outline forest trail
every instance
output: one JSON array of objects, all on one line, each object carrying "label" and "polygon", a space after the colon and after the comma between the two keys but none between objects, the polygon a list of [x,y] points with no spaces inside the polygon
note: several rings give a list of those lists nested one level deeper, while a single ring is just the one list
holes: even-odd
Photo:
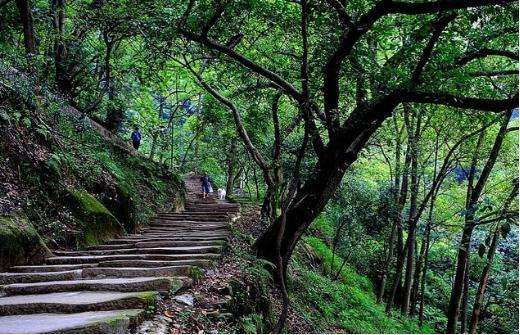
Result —
[{"label": "forest trail", "polygon": [[165,212],[157,214],[156,218],[138,234],[130,234],[116,238],[104,244],[77,251],[55,251],[53,256],[45,259],[45,264],[13,267],[10,272],[0,274],[0,333],[127,333],[133,330],[143,319],[147,311],[152,309],[159,295],[170,295],[191,284],[190,276],[195,266],[202,267],[207,266],[219,256],[228,235],[230,215],[237,214],[239,206],[212,198],[200,199],[198,176],[191,174],[185,180],[187,195],[185,210],[180,213]]}]

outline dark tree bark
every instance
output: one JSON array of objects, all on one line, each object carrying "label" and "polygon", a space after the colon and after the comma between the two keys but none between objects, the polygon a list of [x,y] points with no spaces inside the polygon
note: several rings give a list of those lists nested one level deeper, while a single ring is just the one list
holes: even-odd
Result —
[{"label": "dark tree bark", "polygon": [[410,303],[410,307],[409,312],[411,316],[415,315],[417,311],[417,307],[419,291],[419,287],[421,280],[423,262],[425,251],[425,241],[423,237],[420,249],[417,253],[417,238],[414,244],[416,244],[415,248],[416,252],[416,264],[414,274],[413,284],[411,294]]},{"label": "dark tree bark", "polygon": [[67,50],[64,38],[65,4],[66,6],[65,0],[52,0],[51,6],[52,18],[52,23],[54,31],[54,56],[56,83],[59,91],[70,99],[73,99],[73,84],[71,74],[69,73],[71,69],[67,65]]},{"label": "dark tree bark", "polygon": [[235,178],[234,169],[235,171],[236,159],[236,139],[232,139],[229,149],[226,153],[226,162],[227,166],[226,177],[226,197],[231,196],[233,192],[233,185]]},{"label": "dark tree bark", "polygon": [[422,116],[422,112],[418,112],[414,133],[410,134],[411,138],[410,144],[411,148],[410,191],[410,203],[408,225],[408,234],[406,242],[406,263],[405,280],[403,290],[403,303],[401,307],[401,314],[408,314],[410,305],[412,285],[412,280],[414,271],[415,251],[415,240],[416,228],[418,220],[416,220],[419,188],[418,163],[418,143],[421,131]]},{"label": "dark tree bark", "polygon": [[[393,206],[396,211],[399,206],[401,193],[399,191],[401,183],[401,149],[402,151],[401,133],[397,124],[396,115],[394,115],[393,120],[394,129],[397,136],[395,146],[395,167],[394,182],[392,187],[393,201]],[[394,255],[394,247],[396,236],[396,232],[398,224],[398,217],[393,220],[391,231],[388,240],[388,251],[383,266],[384,266],[381,277],[378,294],[377,295],[377,302],[382,302],[385,293],[388,274],[393,255]]]},{"label": "dark tree bark", "polygon": [[[425,297],[426,277],[428,269],[428,261],[430,245],[430,237],[433,221],[433,214],[435,201],[435,197],[432,196],[430,200],[427,223],[426,222],[425,232],[422,243],[424,248],[423,261],[423,265],[421,277],[420,282],[420,291],[419,314],[418,318],[419,320],[419,326],[422,327],[424,319],[424,309]],[[434,179],[437,174],[438,159],[439,145],[439,137],[437,133],[435,144],[434,159],[434,168],[433,173]]]},{"label": "dark tree bark", "polygon": [[[469,331],[472,334],[476,333],[480,315],[483,300],[485,291],[488,283],[490,271],[491,269],[496,251],[496,249],[500,235],[500,227],[497,226],[494,230],[487,254],[486,264],[483,269],[479,280],[479,284],[475,298],[471,318]],[[506,201],[503,208],[504,213],[518,194],[518,179],[514,179],[513,189],[510,195]]]},{"label": "dark tree bark", "polygon": [[476,334],[477,330],[478,323],[481,311],[482,302],[489,278],[490,271],[493,261],[496,250],[496,246],[498,241],[499,229],[495,229],[489,249],[487,255],[487,261],[481,274],[477,291],[473,308],[472,313],[470,324],[470,334]]},{"label": "dark tree bark", "polygon": [[20,20],[22,24],[23,29],[24,43],[26,53],[29,58],[32,58],[37,53],[36,46],[36,41],[33,20],[31,5],[29,0],[16,0],[16,4],[20,16]]},{"label": "dark tree bark", "polygon": [[412,157],[411,137],[412,131],[409,118],[409,113],[408,109],[405,109],[404,117],[408,135],[408,143],[406,151],[402,177],[401,187],[397,201],[396,215],[395,219],[397,231],[397,242],[396,253],[397,257],[394,277],[391,288],[386,307],[386,312],[390,313],[393,307],[397,292],[400,291],[402,272],[406,254],[403,244],[403,238],[402,213],[408,197],[409,174]]},{"label": "dark tree bark", "polygon": [[467,323],[467,310],[469,294],[469,260],[466,262],[465,275],[464,273],[463,293],[461,299],[461,310],[460,323],[461,321],[460,329],[460,333],[463,333],[462,334],[466,333]]}]

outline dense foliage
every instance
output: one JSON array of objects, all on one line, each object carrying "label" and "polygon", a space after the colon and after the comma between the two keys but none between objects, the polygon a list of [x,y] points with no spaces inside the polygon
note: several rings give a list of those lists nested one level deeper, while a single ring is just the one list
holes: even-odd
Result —
[{"label": "dense foliage", "polygon": [[[407,1],[373,0],[226,1],[112,0],[0,0],[0,57],[3,70],[0,88],[17,98],[4,105],[21,104],[33,113],[51,108],[32,105],[22,89],[12,86],[11,73],[21,71],[25,81],[38,83],[28,91],[37,96],[52,95],[126,140],[136,124],[143,135],[141,154],[175,172],[208,172],[215,188],[225,189],[230,200],[243,195],[262,205],[262,233],[254,245],[259,256],[274,264],[285,307],[291,299],[302,303],[302,293],[321,299],[326,295],[336,303],[322,306],[326,326],[333,317],[340,320],[333,325],[353,332],[390,331],[420,331],[432,326],[438,332],[518,332],[518,165],[518,142],[517,3],[509,0]],[[301,240],[321,251],[327,284],[294,294],[290,273],[299,269],[299,259],[291,266],[292,255]],[[126,168],[115,166],[106,153],[85,149],[80,154],[99,157],[103,170],[111,170],[111,180],[133,174]],[[25,120],[12,108],[5,108],[5,118],[23,127]],[[68,160],[71,149],[53,153],[51,165]],[[356,291],[373,291],[368,300],[342,297]],[[402,326],[385,317],[382,313],[403,315]],[[304,273],[303,280],[317,282],[316,273]],[[356,303],[366,307],[360,315],[353,313]],[[282,330],[286,308],[274,329]],[[84,172],[84,178],[96,178],[103,173]],[[342,277],[366,281],[359,283],[340,282]],[[129,167],[140,169],[138,162]],[[56,112],[57,119],[66,117]]]}]

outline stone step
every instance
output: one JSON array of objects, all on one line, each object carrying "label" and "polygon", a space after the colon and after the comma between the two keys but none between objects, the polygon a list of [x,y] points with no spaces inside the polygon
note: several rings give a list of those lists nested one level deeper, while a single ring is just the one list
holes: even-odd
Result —
[{"label": "stone step", "polygon": [[72,271],[50,272],[37,272],[23,273],[25,272],[17,273],[0,273],[0,285],[3,285],[15,283],[28,283],[50,281],[56,281],[71,280],[80,279],[81,277],[82,270],[70,270]]},{"label": "stone step", "polygon": [[77,313],[91,311],[112,310],[132,308],[140,308],[145,309],[149,306],[155,304],[159,293],[154,291],[136,292],[114,292],[78,291],[76,292],[64,292],[29,295],[19,295],[0,298],[0,315],[30,314],[37,313]]},{"label": "stone step", "polygon": [[170,292],[171,289],[177,290],[184,285],[181,279],[168,277],[138,277],[134,278],[114,278],[94,279],[82,280],[56,281],[37,283],[9,284],[2,287],[3,291],[8,295],[31,294],[40,294],[71,291],[113,291],[126,292],[149,291]]},{"label": "stone step", "polygon": [[97,263],[91,263],[87,264],[68,264],[46,265],[42,265],[20,266],[15,266],[10,269],[11,271],[21,273],[47,272],[58,272],[74,270],[97,266]]},{"label": "stone step", "polygon": [[163,232],[165,231],[174,233],[181,234],[188,236],[195,235],[195,236],[200,235],[209,235],[209,236],[217,234],[228,234],[228,227],[219,227],[203,229],[192,228],[194,229],[165,226],[151,226],[143,230],[144,233],[148,232],[152,232],[159,231]]},{"label": "stone step", "polygon": [[182,233],[187,235],[190,234],[201,234],[222,233],[228,233],[228,226],[218,226],[205,228],[201,228],[193,227],[194,228],[186,227],[180,227],[165,225],[152,225],[143,229],[143,232],[153,231],[154,230],[166,230],[174,232]]},{"label": "stone step", "polygon": [[180,241],[162,240],[160,241],[151,241],[135,242],[135,246],[139,248],[158,247],[169,247],[190,246],[221,246],[225,244],[224,240],[199,241]]},{"label": "stone step", "polygon": [[52,313],[46,313],[23,315],[17,315],[0,317],[0,334],[26,334],[55,333],[128,333],[144,316],[144,309],[131,309],[129,310],[123,310],[101,311],[66,314]]},{"label": "stone step", "polygon": [[180,214],[193,212],[200,211],[203,209],[209,208],[214,209],[238,209],[239,205],[238,204],[234,204],[212,203],[199,203],[201,204],[192,203],[188,202],[185,206],[184,211]]},{"label": "stone step", "polygon": [[75,256],[96,255],[139,254],[153,253],[156,254],[182,254],[205,253],[210,253],[217,252],[217,253],[221,251],[221,245],[207,245],[205,246],[189,246],[167,247],[152,247],[138,248],[120,249],[98,250],[74,251],[60,251],[59,253],[55,252],[56,255],[61,256]]},{"label": "stone step", "polygon": [[[195,237],[203,237],[225,235],[229,234],[228,228],[224,229],[198,230],[183,229],[172,227],[173,228],[163,227],[149,227],[144,229],[143,230],[143,236],[147,236],[152,233],[157,234],[157,231],[162,232],[172,232],[171,236],[179,236],[180,232],[184,238]],[[176,233],[178,234],[173,234]]]},{"label": "stone step", "polygon": [[164,260],[122,260],[104,261],[99,263],[99,267],[161,267],[176,266],[185,265],[200,266],[202,267],[207,266],[213,262],[209,259],[193,259],[191,260],[176,260],[172,261]]},{"label": "stone step", "polygon": [[230,212],[238,211],[239,209],[237,205],[237,207],[223,206],[197,206],[195,207],[186,207],[186,212],[183,212],[183,214],[190,214],[196,212],[214,213],[219,214]]},{"label": "stone step", "polygon": [[225,221],[229,219],[229,215],[225,213],[221,213],[217,212],[214,213],[205,211],[200,211],[202,212],[187,213],[169,216],[163,215],[157,216],[152,219],[159,219],[178,220],[182,221],[187,220],[191,220],[196,221],[195,217],[196,218],[201,218],[201,221],[211,220],[220,221]]},{"label": "stone step", "polygon": [[106,243],[110,244],[115,243],[113,244],[118,244],[122,242],[131,243],[143,242],[162,241],[182,242],[189,241],[205,242],[225,240],[225,238],[217,237],[192,237],[192,238],[180,236],[174,236],[166,237],[162,235],[156,236],[145,235],[141,235],[139,238],[135,237],[131,238],[123,238],[116,240],[109,241]]},{"label": "stone step", "polygon": [[120,243],[118,244],[109,244],[99,245],[89,246],[85,249],[88,250],[104,250],[121,249],[125,249],[135,247],[135,243]]},{"label": "stone step", "polygon": [[220,217],[224,219],[227,218],[227,215],[220,213],[216,213],[214,214],[206,212],[201,212],[194,210],[192,211],[187,211],[179,213],[168,213],[156,214],[156,217],[187,217],[191,216],[212,217]]},{"label": "stone step", "polygon": [[197,221],[193,221],[185,220],[187,221],[166,220],[155,220],[154,222],[149,225],[149,226],[154,225],[166,225],[180,227],[191,227],[202,228],[216,226],[221,226],[226,227],[229,225],[227,221],[207,221],[203,222]]},{"label": "stone step", "polygon": [[214,259],[221,256],[218,254],[209,254],[201,253],[199,254],[138,254],[116,255],[99,255],[77,256],[68,256],[52,257],[46,258],[46,263],[51,264],[73,264],[92,263],[96,263],[104,261],[119,260],[181,260],[204,259]]},{"label": "stone step", "polygon": [[221,220],[207,221],[185,220],[169,219],[157,219],[150,224],[167,224],[182,227],[205,227],[215,225],[228,225],[229,220],[223,221]]},{"label": "stone step", "polygon": [[202,211],[189,211],[191,212],[187,212],[172,214],[164,214],[156,215],[155,218],[181,218],[200,217],[206,219],[211,218],[224,220],[228,218],[228,217],[229,216],[224,213],[210,213]]},{"label": "stone step", "polygon": [[179,232],[166,229],[155,228],[150,230],[143,236],[150,237],[169,237],[182,236],[186,239],[205,238],[221,239],[225,239],[229,236],[229,232],[216,232],[214,233],[210,232],[200,233],[194,234],[196,233],[191,233]]},{"label": "stone step", "polygon": [[101,276],[125,278],[138,277],[162,277],[185,276],[189,275],[192,266],[188,265],[180,265],[176,266],[156,267],[102,267],[83,269],[82,275],[86,278],[92,278]]}]

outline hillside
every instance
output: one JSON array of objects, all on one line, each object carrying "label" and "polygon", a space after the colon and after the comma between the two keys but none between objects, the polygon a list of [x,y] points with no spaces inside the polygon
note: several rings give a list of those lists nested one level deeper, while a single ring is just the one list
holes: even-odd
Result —
[{"label": "hillside", "polygon": [[80,113],[42,87],[38,87],[20,73],[11,68],[4,68],[0,89],[0,201],[0,259],[2,268],[21,263],[33,262],[51,249],[75,248],[98,244],[124,232],[133,232],[148,221],[149,217],[159,209],[175,209],[183,205],[183,187],[180,178],[162,165],[149,161],[135,151],[123,140],[107,131],[101,126]]}]

